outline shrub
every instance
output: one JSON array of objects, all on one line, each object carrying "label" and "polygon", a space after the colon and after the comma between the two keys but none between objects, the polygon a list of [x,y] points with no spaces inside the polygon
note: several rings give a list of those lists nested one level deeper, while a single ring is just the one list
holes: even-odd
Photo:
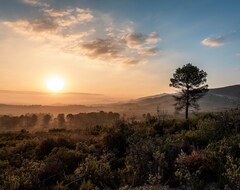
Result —
[{"label": "shrub", "polygon": [[210,182],[214,182],[216,179],[215,171],[216,169],[213,164],[211,159],[210,161],[203,151],[194,151],[190,154],[192,155],[186,155],[182,150],[181,152],[176,160],[176,170],[175,174],[178,178],[181,185],[185,187],[185,188],[190,187],[193,189],[203,189],[204,185]]},{"label": "shrub", "polygon": [[75,149],[76,147],[76,146],[75,142],[71,139],[68,138],[70,137],[61,137],[57,139],[56,142],[58,147],[65,147],[71,149]]},{"label": "shrub", "polygon": [[27,160],[24,160],[22,166],[19,168],[7,168],[4,172],[0,174],[0,189],[14,189],[12,190],[19,189],[31,189],[35,188],[39,185],[39,181],[37,173],[38,173],[38,170],[41,164],[40,162],[31,161]]},{"label": "shrub", "polygon": [[235,158],[238,157],[240,157],[240,148],[239,144],[240,140],[240,134],[236,134],[238,135],[233,135],[229,137],[225,137],[219,141],[212,143],[209,144],[206,149],[209,152],[214,152],[222,161],[226,160],[226,155],[230,155]]},{"label": "shrub", "polygon": [[81,182],[80,190],[90,190],[94,189],[95,186],[94,185],[91,181],[92,180],[85,181],[84,179],[82,183]]},{"label": "shrub", "polygon": [[51,153],[49,152],[51,152],[53,148],[57,146],[57,144],[55,140],[51,138],[46,138],[48,139],[45,139],[36,147],[35,152],[36,159],[42,159],[49,154]]},{"label": "shrub", "polygon": [[41,186],[46,187],[44,186],[49,186],[54,184],[58,181],[62,181],[64,172],[63,171],[63,163],[56,160],[53,161],[44,163],[45,164],[42,164],[38,171],[38,173],[37,175],[39,179],[41,182]]},{"label": "shrub", "polygon": [[68,148],[63,147],[57,148],[57,147],[52,150],[52,151],[45,160],[45,162],[49,163],[53,162],[62,163],[60,164],[64,167],[62,169],[64,173],[69,174],[74,172],[74,171],[77,167],[79,163],[83,160],[83,156],[78,152],[74,150],[66,149]]},{"label": "shrub", "polygon": [[34,153],[35,149],[37,146],[38,141],[30,139],[31,140],[27,140],[23,139],[25,140],[21,141],[17,144],[15,145],[17,146],[12,149],[12,154],[17,154],[21,155],[24,159],[32,159],[34,157]]},{"label": "shrub", "polygon": [[113,187],[114,185],[114,176],[110,166],[109,159],[109,155],[105,154],[98,159],[95,156],[89,155],[86,157],[84,162],[80,164],[78,168],[75,170],[75,174],[77,177],[81,182],[82,183],[90,180],[92,182],[91,184],[99,187],[104,189],[106,187]]},{"label": "shrub", "polygon": [[137,186],[141,185],[145,183],[151,183],[160,184],[162,176],[164,172],[164,168],[166,164],[164,156],[158,149],[158,145],[159,143],[157,138],[156,138],[134,133],[128,140],[129,144],[125,161],[126,168],[121,170],[121,175],[124,181],[129,185],[133,186]]},{"label": "shrub", "polygon": [[240,159],[238,158],[234,159],[232,156],[228,155],[227,157],[227,161],[225,167],[226,172],[222,175],[226,178],[227,182],[226,186],[225,184],[225,189],[240,189]]},{"label": "shrub", "polygon": [[9,165],[9,164],[8,160],[0,160],[0,170],[3,169],[7,168]]},{"label": "shrub", "polygon": [[217,124],[215,120],[211,119],[206,119],[202,120],[199,120],[197,125],[197,129],[195,130],[190,130],[185,133],[185,137],[183,137],[193,145],[198,148],[202,148],[206,147],[211,140],[213,140],[216,135],[216,130]]},{"label": "shrub", "polygon": [[108,129],[105,134],[103,140],[105,146],[110,150],[115,153],[118,158],[123,157],[124,155],[128,144],[127,143],[127,139],[129,135],[130,137],[131,131],[128,127],[124,121],[120,121],[113,127]]}]

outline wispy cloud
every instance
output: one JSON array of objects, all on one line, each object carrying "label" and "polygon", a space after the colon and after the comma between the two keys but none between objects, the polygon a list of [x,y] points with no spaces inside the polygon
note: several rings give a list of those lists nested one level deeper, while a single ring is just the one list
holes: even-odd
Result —
[{"label": "wispy cloud", "polygon": [[77,19],[80,21],[91,21],[94,17],[92,13],[89,9],[84,9],[76,8],[77,15]]},{"label": "wispy cloud", "polygon": [[86,42],[78,45],[81,49],[82,51],[83,49],[85,54],[94,58],[102,57],[104,59],[113,58],[117,58],[121,55],[119,55],[123,50],[122,44],[119,42],[113,39],[109,38],[105,39],[97,39],[93,41],[89,42]]},{"label": "wispy cloud", "polygon": [[158,51],[158,49],[155,45],[161,40],[159,36],[156,32],[152,32],[151,34],[145,35],[141,33],[130,33],[125,36],[125,40],[128,48],[131,49],[135,50],[137,54],[144,57],[148,57],[156,55]]},{"label": "wispy cloud", "polygon": [[155,32],[153,32],[148,35],[144,35],[141,33],[130,33],[126,35],[125,39],[129,48],[133,48],[136,49],[140,48],[147,43],[154,44],[160,41],[160,39],[157,33]]},{"label": "wispy cloud", "polygon": [[[77,8],[73,9],[69,8],[59,10],[48,7],[47,8],[41,9],[42,13],[40,17],[32,19],[27,18],[20,19],[13,21],[7,21],[3,22],[6,26],[13,28],[17,32],[25,35],[29,37],[38,39],[42,37],[50,39],[75,39],[78,37],[86,36],[86,31],[73,31],[72,29],[75,25],[79,25],[85,23],[90,22],[94,17],[92,13],[89,9],[84,10],[84,9]],[[32,2],[36,2],[40,3],[40,1],[30,0],[26,1]],[[90,31],[89,35],[93,33]]]},{"label": "wispy cloud", "polygon": [[127,34],[125,38],[126,41],[129,48],[134,48],[136,49],[142,46],[143,43],[145,43],[145,36],[142,35],[144,34],[138,33],[138,34],[136,33],[134,34]]},{"label": "wispy cloud", "polygon": [[160,38],[158,34],[159,33],[153,32],[151,33],[147,36],[147,37],[145,41],[148,43],[155,44],[159,42],[160,41],[162,40]]},{"label": "wispy cloud", "polygon": [[49,43],[56,43],[61,44],[59,48],[68,53],[87,57],[90,59],[95,59],[110,63],[120,63],[129,65],[133,65],[145,63],[148,57],[156,55],[158,51],[157,44],[161,39],[157,33],[153,32],[148,34],[144,34],[140,32],[135,32],[133,26],[133,22],[114,23],[114,20],[111,16],[104,13],[95,13],[91,10],[78,7],[73,8],[69,7],[57,9],[44,1],[38,0],[21,0],[26,4],[32,6],[39,7],[40,17],[34,18],[24,18],[13,21],[8,21],[2,22],[7,26],[24,35],[32,39],[47,39]]},{"label": "wispy cloud", "polygon": [[225,37],[223,36],[218,36],[216,37],[209,37],[202,40],[201,43],[203,45],[213,47],[219,47],[223,45],[224,45]]},{"label": "wispy cloud", "polygon": [[73,9],[58,10],[52,8],[50,9],[44,9],[43,11],[47,14],[52,17],[61,17],[69,15],[75,10]]},{"label": "wispy cloud", "polygon": [[22,0],[24,3],[32,6],[41,7],[46,7],[46,8],[51,6],[47,3],[40,0]]},{"label": "wispy cloud", "polygon": [[99,38],[88,42],[84,42],[76,44],[67,48],[66,51],[71,52],[77,54],[84,55],[93,59],[95,59],[103,61],[108,63],[117,64],[122,63],[120,64],[133,65],[143,63],[145,63],[145,61],[138,59],[134,56],[129,54],[126,52],[127,48],[125,41],[114,38],[109,37],[107,38]]},{"label": "wispy cloud", "polygon": [[142,56],[153,56],[157,54],[158,50],[158,48],[156,47],[145,47],[147,48],[143,48],[138,51],[138,54]]},{"label": "wispy cloud", "polygon": [[[144,35],[140,33],[136,34],[134,33],[121,36],[115,34],[104,38],[99,38],[86,42],[81,42],[68,47],[67,51],[87,56],[92,58],[110,62],[113,63],[117,63],[130,64],[132,65],[146,62],[145,58],[156,55],[158,51],[158,47],[152,45],[158,42],[157,40],[153,41],[151,38],[151,41],[148,41],[150,35]],[[130,46],[129,43],[133,43]]]}]

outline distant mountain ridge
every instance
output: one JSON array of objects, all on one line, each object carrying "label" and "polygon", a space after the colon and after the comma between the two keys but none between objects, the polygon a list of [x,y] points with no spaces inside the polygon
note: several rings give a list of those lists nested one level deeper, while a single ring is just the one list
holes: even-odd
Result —
[{"label": "distant mountain ridge", "polygon": [[[208,94],[211,93],[211,94],[222,95],[235,97],[240,98],[240,85],[231,85],[233,86],[229,86],[216,88],[209,89]],[[166,93],[161,93],[163,94],[159,94],[150,96],[143,97],[136,100],[138,100],[151,99],[160,97],[168,95],[171,95],[172,97],[172,94]]]},{"label": "distant mountain ridge", "polygon": [[[66,114],[71,113],[88,112],[103,111],[110,112],[108,111],[117,112],[129,116],[140,116],[146,113],[157,114],[157,108],[170,114],[174,112],[175,110],[173,105],[175,102],[172,94],[163,93],[161,94],[150,96],[138,98],[138,99],[115,103],[106,103],[91,105],[71,105],[62,103],[53,105],[14,105],[0,104],[0,115],[7,114],[17,115],[27,113],[51,113],[53,114],[64,113]],[[205,96],[198,101],[200,108],[199,112],[211,112],[220,111],[228,109],[237,107],[240,103],[240,85],[233,85],[219,88],[209,89]]]},{"label": "distant mountain ridge", "polygon": [[[209,89],[209,90],[204,97],[199,100],[198,102],[200,106],[200,111],[217,111],[231,108],[235,107],[240,104],[240,85],[231,85],[233,86],[228,86],[219,88]],[[151,106],[156,105],[154,106],[158,105],[161,108],[169,111],[170,112],[174,111],[174,106],[173,108],[174,101],[173,94],[162,94],[158,95],[152,96],[142,98],[137,100],[135,103],[139,105]]]},{"label": "distant mountain ridge", "polygon": [[75,92],[61,92],[57,93],[49,92],[27,91],[18,91],[4,90],[0,90],[0,103],[6,104],[17,105],[31,105],[35,104],[39,105],[53,105],[57,103],[58,104],[66,105],[79,104],[83,104],[87,105],[99,103],[106,101],[112,103],[116,101],[117,100],[106,96],[102,94],[89,93]]},{"label": "distant mountain ridge", "polygon": [[240,98],[240,85],[234,85],[230,86],[218,88],[216,88],[209,90],[212,92],[210,93],[222,95],[235,97]]}]

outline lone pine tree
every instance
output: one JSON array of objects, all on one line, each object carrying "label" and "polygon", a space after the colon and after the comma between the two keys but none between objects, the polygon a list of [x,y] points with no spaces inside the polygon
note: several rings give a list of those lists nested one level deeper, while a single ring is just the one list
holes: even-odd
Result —
[{"label": "lone pine tree", "polygon": [[170,82],[170,87],[174,87],[179,89],[181,90],[179,94],[178,95],[174,95],[174,98],[176,102],[174,105],[175,105],[175,109],[180,111],[181,110],[185,108],[185,115],[186,121],[188,118],[189,108],[191,107],[195,109],[199,109],[199,105],[197,104],[197,100],[198,100],[205,95],[205,94],[208,90],[208,86],[209,85],[205,84],[207,80],[206,77],[207,77],[207,73],[195,66],[194,66],[190,63],[188,63],[181,68],[177,68],[175,73],[173,74],[173,78],[170,79],[171,83]]}]

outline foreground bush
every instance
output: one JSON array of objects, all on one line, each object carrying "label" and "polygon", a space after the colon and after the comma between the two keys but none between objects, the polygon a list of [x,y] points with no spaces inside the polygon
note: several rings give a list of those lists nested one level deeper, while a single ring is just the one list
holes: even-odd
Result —
[{"label": "foreground bush", "polygon": [[[110,126],[94,125],[86,129],[63,130],[53,129],[48,132],[41,132],[31,133],[25,130],[18,132],[4,133],[0,134],[0,189],[56,189],[63,190],[71,189],[75,190],[96,189],[166,189],[170,188],[185,189],[240,189],[240,137],[238,125],[239,116],[232,111],[227,113],[203,114],[187,122],[180,120],[146,115],[142,122],[133,118],[119,121]],[[74,115],[69,115],[65,123],[73,122]],[[101,118],[107,115],[101,112]],[[116,118],[114,114],[110,113],[112,118]],[[90,114],[92,118],[98,115]]]}]

